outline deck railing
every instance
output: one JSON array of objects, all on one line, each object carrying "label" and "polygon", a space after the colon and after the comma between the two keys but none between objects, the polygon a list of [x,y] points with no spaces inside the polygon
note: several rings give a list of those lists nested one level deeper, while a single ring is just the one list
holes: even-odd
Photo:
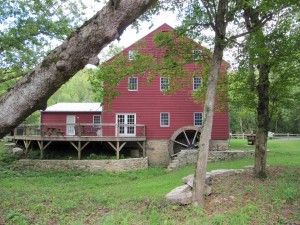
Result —
[{"label": "deck railing", "polygon": [[17,127],[14,131],[14,136],[46,136],[44,137],[53,136],[66,136],[89,137],[146,137],[145,129],[145,125],[137,124],[121,124],[103,123],[99,124],[83,123],[70,124],[60,123],[46,123],[44,124],[23,124]]}]

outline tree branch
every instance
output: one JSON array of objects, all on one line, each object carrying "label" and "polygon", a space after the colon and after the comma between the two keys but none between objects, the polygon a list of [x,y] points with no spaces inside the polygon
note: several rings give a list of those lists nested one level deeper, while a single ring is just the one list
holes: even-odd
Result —
[{"label": "tree branch", "polygon": [[17,82],[13,88],[8,92],[0,97],[0,137],[4,136],[23,121],[28,116],[35,111],[41,109],[45,109],[47,104],[47,99],[77,72],[83,68],[88,63],[89,59],[95,57],[103,48],[122,34],[125,29],[151,6],[158,0],[121,0],[116,9],[107,5],[101,9],[98,13],[76,30],[58,47],[51,52],[39,65]]}]

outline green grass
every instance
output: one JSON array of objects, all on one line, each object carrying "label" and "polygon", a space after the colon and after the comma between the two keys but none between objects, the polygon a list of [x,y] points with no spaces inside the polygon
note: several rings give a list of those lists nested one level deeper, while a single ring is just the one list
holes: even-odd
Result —
[{"label": "green grass", "polygon": [[[244,181],[237,179],[232,180],[226,179],[216,186],[212,198],[221,196],[227,193],[235,196],[233,205],[226,207],[218,213],[218,208],[214,209],[215,213],[211,214],[208,213],[210,205],[204,211],[190,206],[175,206],[165,202],[164,197],[169,191],[181,184],[181,178],[194,172],[194,166],[189,166],[179,169],[174,172],[168,172],[162,168],[151,168],[144,170],[120,173],[69,171],[43,171],[13,170],[11,166],[16,158],[6,153],[2,143],[0,143],[0,224],[152,224],[246,224],[255,221],[259,224],[272,224],[275,216],[276,223],[284,223],[287,219],[278,212],[287,205],[292,208],[299,203],[299,195],[300,141],[291,141],[269,140],[268,166],[284,166],[284,170],[278,172],[274,180],[271,175],[266,181],[254,181],[250,178]],[[243,159],[219,162],[208,164],[208,170],[224,168],[241,168],[247,165],[253,165],[253,158],[245,158]],[[231,140],[231,149],[251,149],[255,148],[246,146],[246,140]],[[231,193],[234,189],[241,191],[237,193]],[[292,218],[297,220],[297,214]]]}]

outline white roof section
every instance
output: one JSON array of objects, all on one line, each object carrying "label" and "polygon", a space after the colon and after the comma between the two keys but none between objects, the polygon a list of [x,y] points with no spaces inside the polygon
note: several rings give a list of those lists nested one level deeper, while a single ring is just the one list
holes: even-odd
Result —
[{"label": "white roof section", "polygon": [[44,112],[102,112],[102,108],[100,104],[101,103],[57,103],[57,104],[47,107],[45,111],[44,109]]}]

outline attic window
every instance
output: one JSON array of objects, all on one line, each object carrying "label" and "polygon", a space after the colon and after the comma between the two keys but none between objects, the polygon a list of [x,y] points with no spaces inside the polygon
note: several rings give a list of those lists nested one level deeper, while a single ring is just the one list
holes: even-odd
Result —
[{"label": "attic window", "polygon": [[137,50],[129,50],[128,55],[128,59],[131,60],[135,60],[137,58],[138,52]]},{"label": "attic window", "polygon": [[201,77],[194,77],[193,80],[193,89],[194,91],[198,90],[198,88],[202,86],[202,81]]},{"label": "attic window", "polygon": [[192,50],[193,57],[195,61],[201,60],[202,52],[202,50],[198,49],[196,50]]},{"label": "attic window", "polygon": [[166,91],[170,89],[170,78],[165,77],[161,77],[160,80],[160,90],[162,91]]}]

